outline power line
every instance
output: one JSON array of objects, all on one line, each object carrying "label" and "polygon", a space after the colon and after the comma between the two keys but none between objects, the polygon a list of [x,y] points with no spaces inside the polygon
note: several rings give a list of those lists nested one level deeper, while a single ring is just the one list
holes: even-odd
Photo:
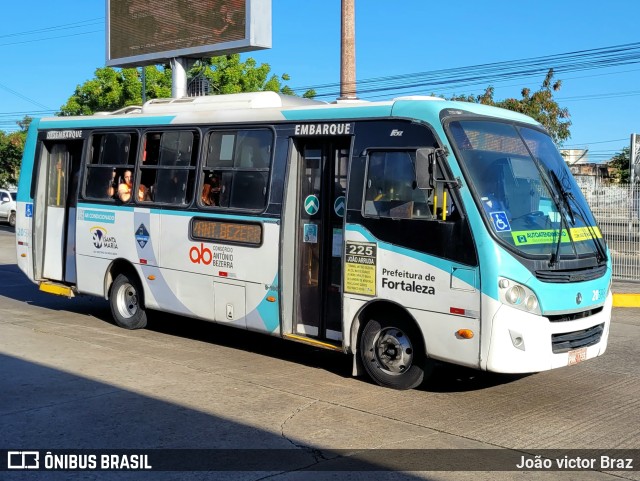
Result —
[{"label": "power line", "polygon": [[104,17],[97,18],[91,19],[66,24],[27,31],[22,32],[18,32],[0,35],[0,38],[8,38],[47,32],[77,28],[96,25],[104,23]]},{"label": "power line", "polygon": [[[593,144],[609,143],[625,141],[625,140],[629,140],[628,138],[626,139],[618,139],[602,141],[593,142],[589,142],[590,145]],[[565,146],[566,147],[574,146],[577,145],[581,145],[579,144],[570,144]]]},{"label": "power line", "polygon": [[[481,64],[469,66],[367,79],[358,82],[358,93],[369,94],[375,98],[392,91],[403,92],[410,90],[430,88],[448,89],[459,88],[484,82],[493,82],[544,74],[552,67],[556,73],[589,70],[640,63],[640,42],[531,58]],[[300,91],[311,89],[315,89],[318,97],[335,97],[339,87],[338,83],[293,88]]]},{"label": "power line", "polygon": [[56,113],[56,110],[49,109],[45,110],[35,111],[12,112],[0,113],[0,120],[4,117],[27,116],[53,115]]},{"label": "power line", "polygon": [[93,30],[91,31],[83,32],[65,35],[54,36],[52,37],[43,38],[13,42],[0,44],[0,47],[5,46],[24,44],[37,42],[45,40],[48,40],[64,38],[80,36],[95,33],[103,32],[103,30]]},{"label": "power line", "polygon": [[[632,43],[530,58],[481,64],[470,66],[372,78],[358,81],[359,93],[371,93],[370,98],[388,97],[390,92],[395,91],[404,94],[424,92],[425,87],[437,88],[443,90],[461,89],[473,85],[489,82],[499,83],[514,79],[546,73],[551,66],[556,73],[589,70],[640,63],[640,42]],[[14,38],[22,36],[76,29],[96,25],[104,20],[104,16],[71,23],[22,32],[0,35],[0,38]],[[640,91],[604,93],[561,98],[557,100],[570,101],[591,100],[640,95]],[[336,97],[339,92],[339,82],[319,85],[294,88],[294,90],[316,89],[318,98],[327,97]],[[97,33],[104,30],[92,30],[92,31],[0,44],[2,46],[42,41]],[[0,84],[2,88],[47,110],[40,112],[27,113],[24,115],[34,115],[54,113],[56,112]],[[12,113],[2,113],[0,117],[9,117]],[[590,75],[611,75],[607,73]]]},{"label": "power line", "polygon": [[588,94],[577,96],[559,97],[556,99],[564,102],[571,101],[589,100],[604,99],[621,97],[636,96],[640,95],[640,89],[635,91],[619,92]]},{"label": "power line", "polygon": [[19,93],[8,87],[2,84],[0,84],[0,88],[2,88],[24,100],[25,100],[44,109],[48,111],[53,110],[48,107],[43,105],[36,101]]}]

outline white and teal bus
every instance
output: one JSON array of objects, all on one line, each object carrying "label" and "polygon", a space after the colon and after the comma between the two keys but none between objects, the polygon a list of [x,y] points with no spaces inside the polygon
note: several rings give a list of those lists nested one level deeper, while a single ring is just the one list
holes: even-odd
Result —
[{"label": "white and teal bus", "polygon": [[532,119],[510,111],[428,97],[406,97],[384,102],[326,103],[266,92],[150,101],[143,106],[85,117],[59,117],[34,120],[29,129],[19,184],[16,241],[19,268],[44,291],[67,296],[86,294],[108,298],[116,324],[129,329],[144,328],[149,310],[175,313],[352,354],[354,375],[366,372],[379,384],[402,390],[418,386],[437,360],[499,373],[530,373],[570,365],[605,353],[612,309],[610,256],[590,209],[548,134]]}]

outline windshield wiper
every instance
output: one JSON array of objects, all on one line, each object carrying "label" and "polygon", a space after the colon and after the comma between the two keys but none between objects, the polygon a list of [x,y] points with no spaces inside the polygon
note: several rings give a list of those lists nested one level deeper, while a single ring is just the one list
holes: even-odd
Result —
[{"label": "windshield wiper", "polygon": [[[570,216],[573,225],[575,222],[572,211],[570,215],[565,206],[568,206],[567,198],[563,197],[564,192],[557,178],[551,169],[554,181],[550,181],[548,172],[545,167],[540,166],[541,178],[549,192],[560,217],[560,227],[558,233],[558,238],[556,244],[555,250],[551,255],[549,262],[549,267],[553,267],[558,262],[562,239],[562,233],[565,227],[575,256],[577,253],[574,242],[569,232],[569,227],[567,223],[567,216]],[[553,188],[551,184],[553,182],[555,188]],[[561,193],[559,196],[558,192],[559,190]]]},{"label": "windshield wiper", "polygon": [[568,191],[564,193],[566,194],[567,199],[572,200],[582,220],[588,231],[592,241],[597,251],[596,256],[596,260],[598,264],[604,261],[608,261],[606,251],[596,234],[594,228],[588,220],[586,213],[580,204],[575,197],[572,192]]},{"label": "windshield wiper", "polygon": [[[577,257],[577,252],[572,238],[569,231],[569,226],[567,225],[567,221],[566,217],[559,207],[560,215],[560,227],[558,233],[558,235],[555,252],[551,256],[549,263],[549,267],[553,267],[559,261],[559,257],[562,239],[562,235],[566,227],[566,231],[574,253]],[[575,220],[571,214],[572,223],[575,224]]]},{"label": "windshield wiper", "polygon": [[557,190],[560,194],[563,201],[563,204],[571,220],[572,225],[575,225],[575,217],[570,203],[569,202],[569,195],[573,196],[571,193],[565,190],[555,172],[550,169],[550,174],[555,186],[556,186]]},{"label": "windshield wiper", "polygon": [[[596,262],[599,263],[607,260],[606,251],[599,240],[582,206],[577,200],[572,192],[564,189],[555,172],[551,169],[551,175],[557,188],[561,194],[568,212],[571,216],[572,222],[575,226],[575,219],[570,200],[576,208],[592,240],[596,250]],[[569,232],[569,236],[571,239],[571,235]]]}]

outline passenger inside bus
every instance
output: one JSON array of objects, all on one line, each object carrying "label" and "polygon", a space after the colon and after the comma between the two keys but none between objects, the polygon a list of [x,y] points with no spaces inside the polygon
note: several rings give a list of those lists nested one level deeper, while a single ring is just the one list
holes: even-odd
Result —
[{"label": "passenger inside bus", "polygon": [[146,135],[144,142],[143,156],[142,160],[145,165],[157,165],[159,157],[160,149],[161,135],[157,133]]},{"label": "passenger inside bus", "polygon": [[[119,199],[123,202],[127,202],[130,200],[133,187],[132,182],[132,171],[127,169],[124,173],[124,182],[120,183],[118,187],[118,195]],[[138,200],[143,201],[148,200],[148,189],[141,183],[138,189]]]},{"label": "passenger inside bus", "polygon": [[202,204],[209,206],[219,206],[220,193],[221,189],[218,175],[214,174],[209,174],[205,180],[203,187],[202,194]]},{"label": "passenger inside bus", "polygon": [[107,193],[108,197],[113,198],[115,195],[118,189],[116,178],[117,172],[116,174],[116,169],[113,169],[111,178],[109,182],[109,185],[107,189]]}]

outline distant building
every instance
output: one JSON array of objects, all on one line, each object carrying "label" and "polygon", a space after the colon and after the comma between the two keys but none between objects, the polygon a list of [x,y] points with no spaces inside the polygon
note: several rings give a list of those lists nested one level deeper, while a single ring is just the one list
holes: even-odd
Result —
[{"label": "distant building", "polygon": [[588,149],[560,149],[560,152],[563,157],[565,161],[569,166],[577,164],[585,164],[589,163],[588,156]]},{"label": "distant building", "polygon": [[564,159],[570,170],[583,192],[596,191],[600,186],[609,184],[611,179],[608,165],[606,164],[589,162],[588,157],[588,150],[584,149],[561,149],[560,151]]}]

